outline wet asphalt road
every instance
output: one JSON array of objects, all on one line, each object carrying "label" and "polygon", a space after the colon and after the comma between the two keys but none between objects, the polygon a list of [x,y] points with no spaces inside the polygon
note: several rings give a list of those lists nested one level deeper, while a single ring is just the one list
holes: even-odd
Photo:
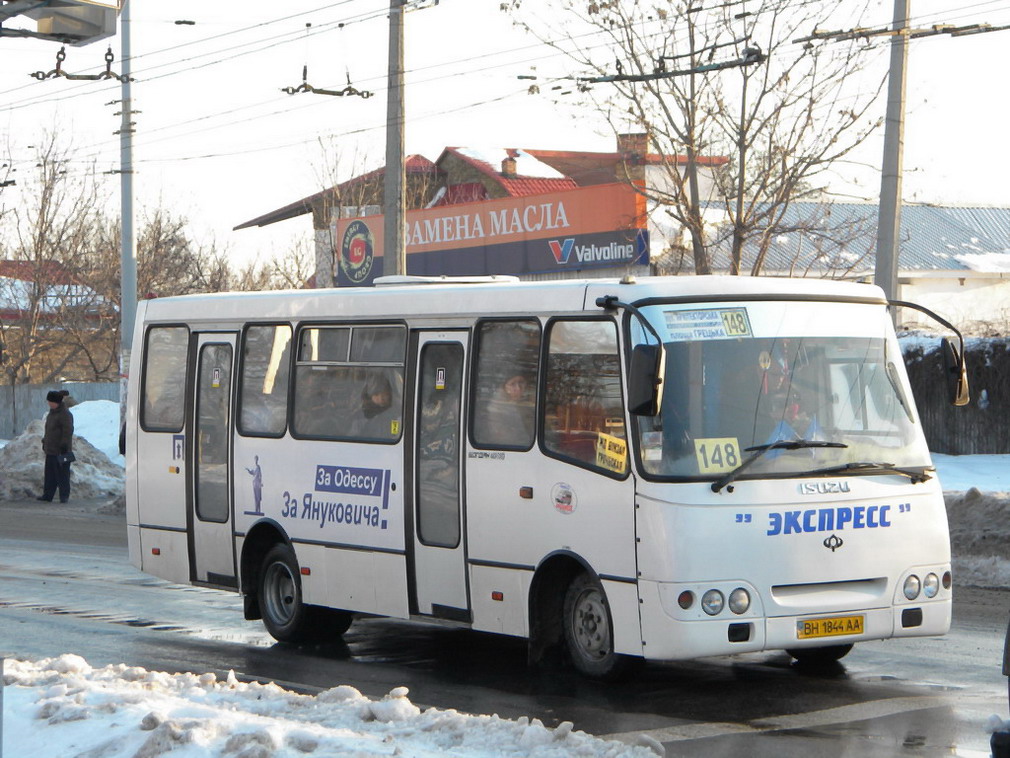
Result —
[{"label": "wet asphalt road", "polygon": [[819,671],[800,667],[780,652],[646,666],[631,680],[613,685],[588,681],[563,668],[527,669],[524,644],[518,640],[455,629],[380,619],[357,620],[341,643],[301,648],[274,643],[258,622],[244,622],[236,594],[170,584],[141,574],[128,564],[122,515],[100,512],[93,502],[60,507],[27,503],[0,503],[0,657],[40,658],[73,651],[97,666],[120,662],[166,671],[234,671],[241,676],[274,681],[308,691],[347,683],[376,698],[403,684],[416,704],[510,717],[532,716],[551,726],[567,719],[586,732],[630,741],[644,731],[665,745],[668,756],[833,756],[989,756],[988,737],[982,726],[991,712],[1007,718],[1007,689],[1000,667],[1010,592],[962,588],[955,595],[954,630],[942,639],[893,640],[860,645],[840,663]]}]

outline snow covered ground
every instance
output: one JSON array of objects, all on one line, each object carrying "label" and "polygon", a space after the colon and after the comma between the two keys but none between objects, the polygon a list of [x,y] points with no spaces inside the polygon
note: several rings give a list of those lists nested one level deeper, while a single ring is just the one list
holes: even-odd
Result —
[{"label": "snow covered ground", "polygon": [[[92,758],[152,758],[170,753],[173,758],[292,758],[305,755],[394,756],[481,758],[520,756],[543,758],[620,756],[634,758],[663,754],[662,746],[644,735],[637,746],[607,741],[574,730],[568,721],[551,730],[536,720],[506,720],[493,715],[466,715],[453,710],[421,709],[409,700],[407,688],[397,687],[381,700],[371,700],[350,686],[338,686],[314,696],[297,694],[273,684],[243,683],[231,676],[221,680],[211,673],[170,675],[121,664],[93,670],[79,655],[68,653],[57,658],[34,661],[4,661],[2,758],[81,756]],[[1006,528],[1010,499],[1010,455],[970,456],[933,456],[946,494],[957,580],[991,587],[1010,584],[1010,540]],[[115,468],[107,468],[108,457],[121,473],[122,459],[118,454],[118,406],[108,401],[91,401],[75,407],[76,432],[104,457],[95,456],[94,475],[103,478],[98,490],[114,490]],[[33,460],[41,457],[36,439],[24,441],[19,438],[0,450],[0,468],[8,478],[14,474],[3,456],[23,444]]]},{"label": "snow covered ground", "polygon": [[69,654],[36,662],[6,661],[2,755],[8,758],[74,756],[93,758],[150,758],[170,753],[173,758],[220,756],[231,758],[291,758],[309,755],[327,756],[480,757],[531,756],[536,758],[609,757],[647,758],[664,752],[661,746],[646,737],[652,748],[601,740],[573,729],[568,721],[550,730],[537,721],[503,719],[431,708],[422,711],[407,698],[407,688],[397,687],[381,700],[371,700],[350,686],[338,686],[314,696],[295,694],[274,684],[242,683],[231,676],[219,681],[214,674],[164,674],[122,664],[93,670],[81,656]]}]

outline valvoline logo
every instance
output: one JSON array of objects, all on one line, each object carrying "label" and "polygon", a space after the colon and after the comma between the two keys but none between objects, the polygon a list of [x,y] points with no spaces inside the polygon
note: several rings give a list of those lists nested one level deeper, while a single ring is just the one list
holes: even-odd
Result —
[{"label": "valvoline logo", "polygon": [[556,261],[559,265],[563,265],[567,263],[574,247],[575,238],[569,238],[560,243],[558,240],[552,240],[548,243],[552,253]]}]

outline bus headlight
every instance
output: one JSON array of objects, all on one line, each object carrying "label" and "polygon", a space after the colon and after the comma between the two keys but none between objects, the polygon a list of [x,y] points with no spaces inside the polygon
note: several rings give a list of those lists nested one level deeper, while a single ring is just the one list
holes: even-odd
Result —
[{"label": "bus headlight", "polygon": [[704,593],[701,604],[705,612],[709,615],[714,616],[721,612],[724,606],[724,597],[720,591],[713,589]]},{"label": "bus headlight", "polygon": [[920,592],[921,586],[920,580],[916,575],[912,574],[907,577],[904,583],[903,592],[904,596],[909,600],[915,600],[918,596]]},{"label": "bus headlight", "polygon": [[939,579],[935,573],[930,573],[923,579],[923,592],[926,598],[932,598],[936,596],[939,590]]},{"label": "bus headlight", "polygon": [[745,613],[749,609],[750,603],[750,599],[749,594],[745,588],[736,588],[730,593],[728,603],[730,610],[737,615]]}]

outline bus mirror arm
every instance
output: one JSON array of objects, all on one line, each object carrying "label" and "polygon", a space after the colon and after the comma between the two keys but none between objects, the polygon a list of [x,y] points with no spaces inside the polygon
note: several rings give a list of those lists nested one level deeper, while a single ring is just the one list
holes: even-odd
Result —
[{"label": "bus mirror arm", "polygon": [[661,337],[652,325],[635,306],[619,301],[617,297],[611,295],[597,298],[596,305],[606,310],[615,310],[621,307],[636,316],[645,330],[655,338],[656,344],[636,344],[632,351],[628,380],[628,409],[631,414],[643,416],[655,416],[660,413],[663,395],[663,379],[665,375],[665,350]]},{"label": "bus mirror arm", "polygon": [[955,333],[958,339],[958,345],[954,346],[954,342],[949,336],[943,339],[941,348],[943,353],[944,371],[950,401],[953,406],[964,406],[970,402],[970,396],[967,376],[963,335],[959,330],[949,322],[924,306],[904,301],[891,300],[887,303],[891,307],[905,307],[920,311]]}]

